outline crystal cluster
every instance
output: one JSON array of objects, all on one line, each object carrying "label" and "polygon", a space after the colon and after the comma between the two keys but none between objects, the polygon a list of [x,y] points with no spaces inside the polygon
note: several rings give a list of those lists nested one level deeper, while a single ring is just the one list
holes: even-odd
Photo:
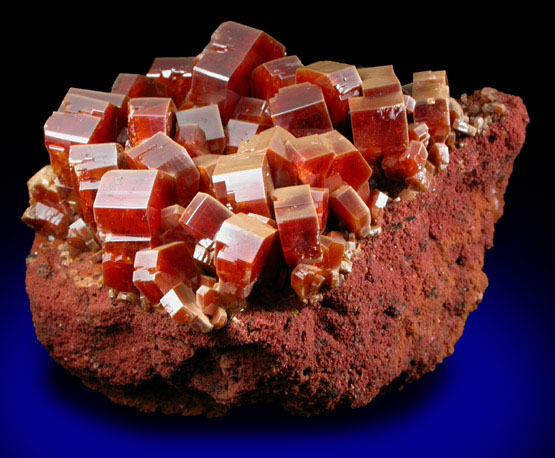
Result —
[{"label": "crystal cluster", "polygon": [[[286,56],[284,45],[264,32],[233,22],[225,22],[217,28],[204,50],[196,57],[156,58],[146,75],[120,73],[109,92],[71,88],[43,128],[50,163],[28,181],[30,204],[22,220],[44,235],[64,239],[75,250],[95,252],[102,260],[103,284],[126,297],[141,296],[141,303],[164,311],[176,322],[204,333],[224,326],[231,316],[244,308],[257,288],[280,288],[288,275],[292,291],[305,302],[339,285],[352,268],[359,242],[378,233],[387,205],[401,199],[392,199],[385,190],[394,188],[400,196],[432,189],[433,175],[447,169],[455,132],[472,135],[487,125],[487,115],[469,118],[450,94],[444,71],[415,72],[412,84],[402,87],[391,66],[359,68],[342,62],[320,61],[305,65],[295,56]],[[490,117],[502,111],[493,93],[485,93]]]}]

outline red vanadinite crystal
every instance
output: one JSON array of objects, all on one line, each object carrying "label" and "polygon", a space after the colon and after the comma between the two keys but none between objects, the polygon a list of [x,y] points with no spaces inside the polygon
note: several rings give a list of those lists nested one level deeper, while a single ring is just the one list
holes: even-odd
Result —
[{"label": "red vanadinite crystal", "polygon": [[334,213],[345,226],[359,237],[364,238],[370,234],[371,217],[369,209],[362,199],[352,187],[348,185],[344,185],[330,194],[330,206]]},{"label": "red vanadinite crystal", "polygon": [[164,85],[154,80],[143,75],[136,74],[120,73],[112,85],[111,93],[120,94],[124,95],[130,98],[149,97],[166,97],[168,96],[166,88]]},{"label": "red vanadinite crystal", "polygon": [[440,171],[445,171],[449,163],[449,149],[447,145],[443,143],[434,143],[430,148],[428,152],[429,155],[428,158],[433,165]]},{"label": "red vanadinite crystal", "polygon": [[191,87],[193,70],[195,57],[179,57],[175,58],[169,57],[164,58],[156,58],[153,63],[147,75],[149,79],[151,78],[157,82],[165,86],[168,96],[172,98],[177,107],[180,108],[182,103],[184,102]]},{"label": "red vanadinite crystal", "polygon": [[140,98],[131,99],[128,106],[128,139],[133,147],[148,139],[158,132],[160,132],[172,137],[174,133],[175,116],[176,108],[172,98],[150,97]]},{"label": "red vanadinite crystal", "polygon": [[260,65],[253,70],[251,84],[251,92],[253,97],[267,100],[275,96],[280,88],[295,84],[295,78],[297,69],[302,67],[302,63],[297,56],[288,56],[270,61]]},{"label": "red vanadinite crystal", "polygon": [[212,330],[213,326],[196,301],[196,295],[191,289],[184,284],[180,283],[172,289],[159,300],[164,309],[170,316],[175,321],[179,324],[186,324],[196,330],[203,332],[208,332]]},{"label": "red vanadinite crystal", "polygon": [[194,157],[193,161],[198,169],[199,170],[200,178],[199,191],[210,194],[214,194],[212,182],[212,178],[213,172],[218,161],[221,156],[217,155],[208,154],[202,156]]},{"label": "red vanadinite crystal", "polygon": [[76,88],[69,88],[67,95],[72,94],[89,97],[90,98],[108,102],[114,105],[118,110],[118,116],[117,129],[118,131],[125,127],[127,122],[127,108],[129,99],[126,95],[122,94],[111,93],[92,90]]},{"label": "red vanadinite crystal", "polygon": [[216,154],[223,154],[225,146],[225,136],[219,109],[217,105],[206,106],[184,110],[176,112],[177,127],[178,131],[181,126],[192,124],[196,124],[204,131],[207,143],[211,153]]},{"label": "red vanadinite crystal", "polygon": [[302,83],[289,86],[280,89],[276,95],[269,101],[271,117],[274,125],[282,127],[290,132],[297,137],[302,137],[307,135],[324,133],[333,129],[331,121],[322,91],[320,87],[309,83]]},{"label": "red vanadinite crystal", "polygon": [[230,119],[225,129],[226,145],[226,154],[235,154],[242,142],[247,141],[262,130],[265,128],[261,125],[250,122],[234,119]]},{"label": "red vanadinite crystal", "polygon": [[424,168],[428,153],[423,143],[416,141],[411,141],[405,151],[397,154],[384,157],[382,161],[382,167],[385,174],[390,180],[398,181],[402,181],[420,171]]},{"label": "red vanadinite crystal", "polygon": [[56,207],[39,202],[36,202],[27,208],[22,217],[22,221],[36,231],[46,235],[50,235],[61,238],[65,237],[68,231],[69,219],[66,213],[62,212]]},{"label": "red vanadinite crystal", "polygon": [[102,123],[98,129],[107,131],[106,137],[115,138],[118,133],[118,125],[117,127],[119,109],[110,102],[75,94],[67,94],[58,109],[59,112],[79,114],[85,114],[98,117],[102,119]]},{"label": "red vanadinite crystal", "polygon": [[390,198],[384,193],[375,189],[370,192],[369,200],[366,203],[370,210],[373,222],[381,222],[384,214],[384,210]]},{"label": "red vanadinite crystal", "polygon": [[264,131],[256,135],[239,147],[238,153],[249,152],[261,152],[265,153],[271,170],[273,183],[275,187],[283,187],[296,185],[298,181],[297,176],[296,168],[288,153],[286,143],[296,138],[293,135],[284,129],[278,126]]},{"label": "red vanadinite crystal", "polygon": [[405,105],[400,92],[368,97],[355,97],[349,99],[352,128],[354,143],[369,164],[373,164],[382,155],[402,151],[408,143],[408,126]]},{"label": "red vanadinite crystal", "polygon": [[311,187],[310,190],[316,209],[320,231],[321,233],[325,230],[329,213],[329,194],[330,192],[328,188],[321,188]]},{"label": "red vanadinite crystal", "polygon": [[100,249],[100,245],[97,241],[93,231],[90,226],[86,224],[82,218],[78,218],[68,228],[67,240],[68,244],[82,251],[96,251]]},{"label": "red vanadinite crystal", "polygon": [[267,127],[272,127],[273,124],[270,115],[269,108],[269,104],[267,100],[260,99],[249,97],[241,97],[232,115],[232,119],[254,123]]},{"label": "red vanadinite crystal", "polygon": [[215,104],[219,105],[224,123],[229,119],[240,96],[249,96],[251,84],[251,75],[254,68],[263,63],[285,56],[285,47],[280,43],[262,31],[233,22],[225,22],[213,33],[210,42],[199,56],[193,71],[193,78],[191,90],[191,101],[200,106]]},{"label": "red vanadinite crystal", "polygon": [[331,288],[336,287],[339,283],[339,273],[341,265],[346,248],[346,241],[339,239],[330,237],[325,235],[320,235],[320,242],[323,254],[323,260],[319,265],[322,269],[327,282]]},{"label": "red vanadinite crystal", "polygon": [[217,163],[212,176],[215,197],[235,212],[256,213],[265,216],[272,217],[271,194],[274,187],[268,162],[265,154],[260,152],[221,156]]},{"label": "red vanadinite crystal", "polygon": [[179,223],[186,231],[190,236],[199,241],[205,239],[213,241],[220,228],[224,221],[233,216],[232,212],[213,197],[205,193],[199,192],[187,207],[180,218]]},{"label": "red vanadinite crystal", "polygon": [[374,96],[387,94],[401,92],[401,86],[399,81],[395,74],[392,65],[385,65],[387,66],[370,67],[358,69],[359,74],[362,80],[362,92],[364,96]]},{"label": "red vanadinite crystal", "polygon": [[324,272],[321,268],[314,265],[304,264],[300,264],[296,265],[291,274],[291,286],[301,300],[305,300],[319,291],[325,280]]},{"label": "red vanadinite crystal", "polygon": [[204,131],[196,124],[186,124],[178,126],[174,138],[176,142],[184,147],[192,158],[209,154],[210,152]]},{"label": "red vanadinite crystal", "polygon": [[413,117],[416,123],[421,122],[426,123],[429,128],[430,135],[434,142],[442,143],[446,141],[450,131],[449,92],[445,72],[432,72],[428,71],[415,73],[413,78],[414,82],[412,95],[416,101]]},{"label": "red vanadinite crystal", "polygon": [[[247,288],[256,281],[262,272],[264,265],[277,231],[274,227],[248,215],[240,213],[225,220],[216,236],[216,257],[215,262],[217,274],[221,281],[234,286],[240,289]],[[242,293],[239,297],[245,297]]]},{"label": "red vanadinite crystal", "polygon": [[355,66],[331,61],[320,61],[297,69],[296,76],[296,84],[307,82],[312,83],[322,88],[323,93],[332,123],[336,124],[344,122],[346,120],[349,109],[348,99],[357,96],[361,96],[361,88],[362,82]]},{"label": "red vanadinite crystal", "polygon": [[275,189],[273,195],[275,215],[285,261],[291,266],[301,263],[313,264],[322,260],[322,253],[319,241],[320,228],[315,204],[311,194],[309,184]]},{"label": "red vanadinite crystal", "polygon": [[290,140],[286,144],[289,155],[296,167],[297,175],[299,179],[302,183],[317,187],[324,187],[324,179],[327,174],[332,162],[334,159],[334,152],[330,149],[326,143],[322,141],[319,135],[311,135]]},{"label": "red vanadinite crystal", "polygon": [[32,204],[39,202],[56,207],[63,207],[62,199],[57,190],[56,176],[51,166],[47,165],[42,168],[28,180],[27,184],[29,196],[29,203]]},{"label": "red vanadinite crystal", "polygon": [[180,204],[187,205],[197,192],[199,188],[200,176],[199,172],[185,148],[175,142],[163,133],[158,133],[139,145],[125,152],[125,156],[129,165],[133,168],[142,169],[155,169],[160,170],[169,174],[175,178],[177,195]]}]

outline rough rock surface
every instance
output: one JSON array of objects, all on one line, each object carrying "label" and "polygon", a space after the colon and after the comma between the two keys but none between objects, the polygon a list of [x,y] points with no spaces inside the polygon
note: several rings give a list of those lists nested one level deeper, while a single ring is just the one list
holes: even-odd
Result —
[{"label": "rough rock surface", "polygon": [[528,115],[520,98],[501,94],[498,99],[506,105],[509,112],[480,137],[465,139],[465,145],[452,153],[448,170],[436,178],[434,191],[421,194],[417,199],[388,208],[382,236],[365,245],[345,283],[326,294],[320,304],[303,305],[293,294],[277,298],[260,293],[249,307],[222,330],[204,335],[176,325],[163,311],[146,311],[138,305],[110,299],[106,288],[99,288],[100,264],[90,264],[85,255],[64,267],[60,262],[59,244],[37,235],[28,260],[27,287],[37,337],[57,362],[82,379],[87,386],[101,391],[114,401],[144,410],[187,415],[221,415],[234,405],[262,402],[277,403],[297,414],[317,413],[341,404],[364,406],[383,390],[399,387],[429,371],[453,352],[468,316],[480,303],[488,281],[482,270],[485,250],[493,245],[494,223],[501,217],[504,204],[503,197],[515,158],[523,145]]}]

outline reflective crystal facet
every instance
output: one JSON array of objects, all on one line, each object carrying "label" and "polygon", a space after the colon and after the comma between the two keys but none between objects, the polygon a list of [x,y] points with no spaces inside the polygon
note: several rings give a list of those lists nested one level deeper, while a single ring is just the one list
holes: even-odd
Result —
[{"label": "reflective crystal facet", "polygon": [[160,132],[172,137],[174,133],[175,116],[176,108],[172,98],[152,97],[139,98],[131,99],[128,106],[128,139],[133,147],[150,138],[157,133]]},{"label": "reflective crystal facet", "polygon": [[146,77],[151,78],[157,82],[165,86],[167,91],[167,95],[172,98],[177,107],[180,108],[181,104],[185,101],[187,95],[190,89],[192,81],[192,75],[195,57],[179,57],[175,58],[169,57],[155,58]]},{"label": "reflective crystal facet", "polygon": [[443,143],[434,143],[430,148],[428,152],[428,158],[432,164],[433,164],[437,167],[438,171],[444,171],[447,167],[449,163],[449,149],[447,145]]},{"label": "reflective crystal facet", "polygon": [[210,152],[204,131],[196,124],[185,124],[177,127],[174,139],[176,142],[184,147],[192,158],[204,155],[211,153]]},{"label": "reflective crystal facet", "polygon": [[322,253],[319,241],[320,228],[316,209],[309,185],[300,185],[275,189],[273,193],[274,209],[284,256],[288,265],[292,266],[303,262],[312,264],[321,261]]},{"label": "reflective crystal facet", "polygon": [[267,100],[260,99],[249,97],[241,97],[232,115],[232,119],[249,122],[261,125],[261,126],[272,127],[273,124],[270,115],[269,108],[269,104]]},{"label": "reflective crystal facet", "polygon": [[368,97],[355,97],[349,99],[352,128],[354,143],[369,164],[373,164],[381,155],[393,153],[403,150],[408,143],[408,126],[405,105],[400,92]]},{"label": "reflective crystal facet", "polygon": [[82,218],[78,218],[68,227],[67,241],[70,245],[82,251],[96,251],[100,249],[100,246],[90,226],[86,224]]},{"label": "reflective crystal facet", "polygon": [[251,84],[251,75],[254,68],[265,62],[285,56],[285,47],[280,43],[262,31],[233,22],[223,22],[212,35],[210,42],[199,56],[193,71],[193,78],[191,90],[191,100],[199,106],[218,104],[225,123],[229,119],[238,100],[239,96],[249,96]]},{"label": "reflective crystal facet", "polygon": [[114,105],[118,110],[118,116],[117,129],[118,131],[125,127],[127,122],[127,107],[129,99],[126,95],[122,94],[111,93],[71,87],[66,94],[72,94],[84,96],[95,99],[108,102]]},{"label": "reflective crystal facet", "polygon": [[216,235],[224,221],[230,218],[233,214],[230,210],[213,197],[200,191],[196,195],[187,207],[180,218],[179,223],[187,232],[190,236],[199,241],[206,239],[211,241],[215,240]]},{"label": "reflective crystal facet", "polygon": [[230,119],[225,129],[226,145],[226,154],[235,154],[242,142],[250,140],[255,135],[261,131],[264,127],[255,123],[234,119]]},{"label": "reflective crystal facet", "polygon": [[316,209],[320,231],[321,233],[325,230],[329,213],[329,194],[330,192],[328,188],[321,188],[311,187],[310,190]]},{"label": "reflective crystal facet", "polygon": [[105,137],[115,138],[118,133],[118,119],[119,109],[110,102],[75,94],[67,94],[63,100],[58,110],[60,112],[79,114],[85,114],[101,118],[102,122],[97,129],[106,131]]},{"label": "reflective crystal facet", "polygon": [[192,124],[196,124],[204,131],[207,143],[211,153],[216,154],[223,154],[225,147],[225,137],[223,125],[220,116],[220,112],[217,105],[206,106],[179,111],[176,113],[177,127],[178,131],[181,126]]},{"label": "reflective crystal facet", "polygon": [[358,71],[362,80],[362,92],[364,96],[373,96],[401,92],[401,85],[393,70],[393,66],[388,65],[384,66],[361,68]]},{"label": "reflective crystal facet", "polygon": [[334,213],[345,226],[359,237],[364,238],[370,234],[371,217],[369,209],[362,199],[352,187],[348,185],[344,185],[330,194],[330,206]]},{"label": "reflective crystal facet", "polygon": [[198,169],[200,174],[200,178],[199,191],[213,195],[214,195],[213,187],[212,182],[212,178],[213,172],[218,161],[221,155],[206,154],[202,156],[194,157],[193,160]]},{"label": "reflective crystal facet", "polygon": [[302,137],[307,135],[324,133],[333,129],[331,121],[321,88],[313,84],[306,83],[288,86],[280,89],[276,95],[269,101],[271,117],[274,125],[282,127],[290,132],[297,137]]},{"label": "reflective crystal facet", "polygon": [[111,92],[117,94],[121,94],[130,98],[149,97],[168,97],[167,91],[165,86],[154,80],[143,75],[136,74],[120,73],[114,82],[112,86]]},{"label": "reflective crystal facet", "polygon": [[47,165],[42,168],[28,180],[27,184],[29,197],[29,204],[33,204],[39,202],[56,207],[64,206],[63,205],[62,199],[57,190],[57,184],[56,175],[50,165]]},{"label": "reflective crystal facet", "polygon": [[362,82],[355,66],[331,61],[320,61],[297,69],[296,76],[296,84],[307,82],[317,85],[322,88],[323,93],[332,123],[336,124],[341,123],[346,120],[349,108],[348,101],[349,98],[361,95],[361,88]]},{"label": "reflective crystal facet", "polygon": [[196,296],[192,289],[181,283],[174,287],[160,299],[160,303],[173,320],[180,324],[188,325],[193,329],[203,332],[208,332],[214,328],[208,317],[196,303]]},{"label": "reflective crystal facet", "polygon": [[321,268],[314,265],[303,264],[296,265],[291,274],[291,286],[301,300],[306,300],[311,296],[317,294],[325,280],[324,272]]},{"label": "reflective crystal facet", "polygon": [[367,204],[370,210],[373,222],[381,223],[384,214],[384,210],[390,198],[384,193],[376,189],[371,191],[369,201],[368,199]]},{"label": "reflective crystal facet", "polygon": [[334,153],[322,139],[319,135],[311,135],[304,137],[296,138],[289,141],[286,144],[289,156],[295,165],[298,178],[302,183],[317,187],[324,187],[324,179],[328,172],[334,157]]},{"label": "reflective crystal facet", "polygon": [[55,207],[41,202],[36,202],[28,207],[25,211],[22,217],[22,221],[37,232],[39,232],[45,235],[51,235],[62,239],[67,233],[69,222],[68,215]]},{"label": "reflective crystal facet", "polygon": [[444,71],[433,72],[432,71],[414,73],[413,80],[413,87],[412,96],[416,102],[413,117],[415,122],[425,122],[428,126],[431,138],[436,142],[443,143],[447,140],[450,130],[449,86],[447,84],[447,79]]},{"label": "reflective crystal facet", "polygon": [[271,193],[274,187],[268,162],[265,153],[255,152],[221,156],[217,163],[212,176],[215,197],[235,212],[254,213],[270,217],[272,216]]},{"label": "reflective crystal facet", "polygon": [[268,100],[273,97],[278,92],[280,88],[295,84],[295,78],[297,69],[302,67],[302,63],[297,56],[288,56],[270,61],[260,65],[253,70],[251,84],[251,92],[253,97]]},{"label": "reflective crystal facet", "polygon": [[339,272],[345,251],[347,246],[345,241],[324,235],[320,235],[320,242],[323,253],[323,261],[319,265],[322,269],[327,282],[332,288],[338,285],[339,279]]},{"label": "reflective crystal facet", "polygon": [[408,146],[403,152],[393,155],[386,156],[382,161],[382,168],[387,178],[396,181],[402,181],[411,176],[424,169],[428,154],[423,142],[411,141]]}]

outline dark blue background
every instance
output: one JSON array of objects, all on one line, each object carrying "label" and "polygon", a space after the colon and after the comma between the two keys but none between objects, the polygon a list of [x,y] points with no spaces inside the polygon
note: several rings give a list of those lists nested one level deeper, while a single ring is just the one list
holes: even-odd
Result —
[{"label": "dark blue background", "polygon": [[[508,19],[482,9],[480,20],[456,33],[438,35],[435,27],[444,23],[433,19],[406,21],[369,21],[367,15],[334,25],[334,17],[319,21],[295,14],[287,20],[258,11],[241,14],[191,18],[183,13],[180,27],[164,32],[164,21],[150,26],[146,20],[137,26],[120,11],[114,12],[115,23],[98,14],[76,16],[71,10],[56,18],[51,7],[38,24],[23,24],[34,45],[16,47],[8,57],[15,83],[26,90],[14,90],[14,108],[20,119],[4,135],[9,139],[4,153],[17,163],[4,177],[2,233],[5,243],[1,265],[3,317],[0,323],[0,457],[56,456],[63,457],[133,456],[138,457],[227,454],[246,456],[276,456],[305,454],[325,456],[352,454],[399,456],[555,456],[553,327],[555,315],[552,286],[554,280],[552,230],[546,215],[554,211],[548,164],[554,143],[547,137],[549,116],[542,98],[548,77],[529,70],[536,64],[530,53],[522,52],[529,39],[518,29],[507,35]],[[41,139],[42,124],[71,85],[107,91],[118,72],[145,72],[156,55],[193,55],[203,48],[212,30],[224,19],[233,19],[267,30],[307,63],[326,58],[363,65],[393,64],[404,82],[415,69],[447,68],[454,95],[487,85],[523,96],[532,118],[528,139],[511,179],[505,215],[497,226],[494,249],[487,253],[485,269],[491,283],[479,308],[470,317],[454,354],[432,373],[401,391],[381,397],[358,410],[343,409],[311,418],[294,418],[276,408],[254,407],[236,409],[221,419],[185,418],[146,414],[114,404],[102,395],[88,389],[51,360],[35,336],[24,288],[25,262],[34,234],[18,221],[27,203],[25,180],[49,160]],[[493,29],[498,34],[479,35]]]}]

